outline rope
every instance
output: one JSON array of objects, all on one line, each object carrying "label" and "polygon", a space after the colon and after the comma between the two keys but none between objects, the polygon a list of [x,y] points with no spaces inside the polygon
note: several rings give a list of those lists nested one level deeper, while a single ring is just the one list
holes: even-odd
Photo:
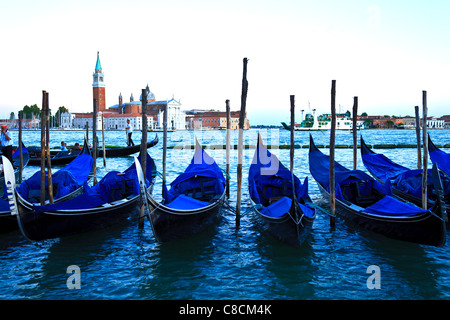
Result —
[{"label": "rope", "polygon": [[325,210],[318,205],[313,203],[309,203],[309,207],[310,206],[315,209],[317,209],[323,213],[332,217],[336,217],[336,215],[333,215],[329,212]]}]

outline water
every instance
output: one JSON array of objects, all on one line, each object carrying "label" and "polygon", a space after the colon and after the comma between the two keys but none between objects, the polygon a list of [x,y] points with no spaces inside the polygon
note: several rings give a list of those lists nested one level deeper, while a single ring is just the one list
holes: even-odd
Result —
[{"label": "water", "polygon": [[[219,223],[205,232],[181,241],[164,244],[157,244],[147,220],[143,230],[139,230],[136,218],[125,223],[105,230],[64,238],[31,243],[18,232],[0,235],[0,299],[230,299],[283,300],[300,299],[450,299],[450,264],[448,243],[442,248],[424,246],[393,240],[361,230],[354,229],[338,218],[335,230],[330,231],[328,214],[320,213],[314,223],[311,235],[301,248],[295,249],[282,244],[257,228],[254,214],[250,213],[246,183],[248,167],[255,149],[244,149],[242,211],[240,228],[236,230],[234,213],[224,209]],[[398,143],[415,144],[414,130],[367,130],[361,131],[367,144]],[[169,132],[168,145],[195,144],[194,135],[204,144],[225,144],[224,131],[202,132]],[[167,153],[167,181],[171,181],[183,171],[193,154],[193,150],[172,150]],[[323,204],[317,186],[309,172],[306,149],[295,149],[295,173],[302,179],[307,176],[310,182],[310,194],[315,202]],[[382,153],[403,165],[415,168],[417,162],[416,149],[379,149]],[[106,169],[101,158],[97,162],[99,178],[111,170],[124,170],[135,160],[130,156],[122,158],[108,158]],[[84,132],[56,132],[51,132],[52,146],[57,147],[63,139],[70,145],[82,141]],[[265,143],[290,144],[289,132],[284,130],[261,130]],[[231,193],[229,204],[235,208],[237,187],[236,176],[237,150],[231,150]],[[67,284],[70,275],[65,272],[71,264],[80,267],[80,289],[69,290]],[[379,265],[381,278],[380,289],[369,289],[367,267]],[[106,135],[106,145],[125,145],[125,132],[108,131]],[[352,149],[336,149],[336,160],[348,167],[352,167]],[[162,172],[162,133],[159,133],[160,143],[148,151]],[[434,130],[429,133],[436,144],[449,144],[449,130]],[[39,145],[41,132],[24,132],[24,141],[27,146]],[[210,154],[225,170],[225,150],[210,150]],[[336,143],[351,145],[353,136],[349,133],[337,132]],[[316,144],[329,144],[329,133],[313,132]],[[285,165],[289,165],[289,149],[273,150]],[[309,133],[299,131],[296,135],[296,144],[305,145],[309,143]],[[245,144],[256,144],[257,130],[245,132]],[[30,176],[38,167],[26,167],[24,177]],[[153,194],[161,194],[161,179],[158,179]],[[140,141],[140,132],[135,132],[132,137],[135,142]],[[237,132],[232,132],[232,143],[237,144]],[[358,168],[364,169],[358,154]],[[154,133],[149,133],[148,140],[154,138]],[[12,133],[17,142],[17,132]]]}]

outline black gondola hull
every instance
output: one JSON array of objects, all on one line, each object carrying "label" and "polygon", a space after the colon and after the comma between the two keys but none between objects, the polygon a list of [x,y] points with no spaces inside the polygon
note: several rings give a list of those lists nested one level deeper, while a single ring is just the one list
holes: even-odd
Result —
[{"label": "black gondola hull", "polygon": [[[445,222],[440,218],[429,212],[424,214],[407,218],[391,218],[365,214],[360,212],[354,206],[348,205],[342,201],[336,199],[336,215],[343,217],[347,221],[367,230],[380,234],[390,238],[415,243],[440,247],[444,245],[446,241],[446,231]],[[329,203],[329,193],[319,183],[318,185],[324,199]]]},{"label": "black gondola hull", "polygon": [[123,203],[111,206],[106,206],[84,211],[62,211],[38,213],[28,210],[19,204],[18,222],[21,230],[25,237],[32,241],[38,241],[47,239],[58,238],[86,232],[103,229],[126,220],[131,216],[137,216],[139,197],[137,196],[123,202]]},{"label": "black gondola hull", "polygon": [[[119,157],[128,156],[140,152],[140,144],[135,144],[137,145],[127,147],[119,148],[111,148],[105,149],[105,157]],[[73,153],[66,152],[68,154],[58,157],[57,154],[61,152],[57,151],[51,151],[51,162],[52,166],[66,164],[70,162],[75,159],[79,152]],[[30,156],[29,165],[41,165],[41,157],[40,149],[33,150],[35,149],[29,147]],[[147,143],[147,149],[155,146],[158,142],[158,137],[156,136],[154,140]],[[98,148],[98,156],[99,158],[103,157],[103,152],[102,148]],[[45,165],[47,163],[45,160]]]},{"label": "black gondola hull", "polygon": [[254,207],[253,211],[256,213],[261,229],[270,234],[276,239],[284,243],[293,247],[300,247],[305,241],[308,237],[311,232],[313,223],[314,221],[314,217],[308,217],[304,215],[297,224],[287,213],[281,217],[276,219],[270,218],[261,214],[258,210]]},{"label": "black gondola hull", "polygon": [[151,223],[153,232],[158,242],[163,243],[185,238],[201,232],[217,222],[220,217],[220,212],[225,196],[225,191],[220,198],[206,207],[193,210],[178,210],[170,208],[159,203],[148,194],[148,201],[151,213],[150,214]]}]

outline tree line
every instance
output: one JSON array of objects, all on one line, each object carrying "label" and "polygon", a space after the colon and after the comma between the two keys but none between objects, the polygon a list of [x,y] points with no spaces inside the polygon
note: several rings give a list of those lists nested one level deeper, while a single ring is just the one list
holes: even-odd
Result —
[{"label": "tree line", "polygon": [[[22,110],[19,110],[19,113],[23,113],[22,114],[23,119],[34,119],[32,118],[40,119],[41,117],[41,110],[36,104],[30,106],[26,105],[24,106]],[[52,126],[56,127],[60,125],[60,115],[64,113],[69,112],[69,110],[63,106],[60,106],[56,112],[53,116],[52,113],[51,109],[49,109],[49,116],[50,122]],[[10,117],[11,120],[14,120],[16,118],[14,112],[11,112]]]}]

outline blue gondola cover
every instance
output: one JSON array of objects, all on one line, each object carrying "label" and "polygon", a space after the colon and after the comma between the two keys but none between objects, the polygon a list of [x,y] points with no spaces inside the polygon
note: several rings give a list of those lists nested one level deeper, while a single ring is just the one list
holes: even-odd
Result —
[{"label": "blue gondola cover", "polygon": [[437,164],[438,168],[443,171],[448,175],[450,176],[450,154],[438,149],[431,151],[429,154],[430,157],[432,162]]},{"label": "blue gondola cover", "polygon": [[[201,188],[203,183],[203,188],[208,188],[216,194],[222,194],[225,188],[226,181],[221,170],[212,157],[211,157],[202,149],[196,149],[196,150],[190,164],[182,174],[180,174],[170,185],[171,187],[169,191],[164,183],[163,196],[165,205],[170,207],[170,203],[175,200],[179,196],[183,194],[188,190],[197,189]],[[199,176],[205,179],[198,179]],[[206,205],[209,204],[205,202]]]}]

